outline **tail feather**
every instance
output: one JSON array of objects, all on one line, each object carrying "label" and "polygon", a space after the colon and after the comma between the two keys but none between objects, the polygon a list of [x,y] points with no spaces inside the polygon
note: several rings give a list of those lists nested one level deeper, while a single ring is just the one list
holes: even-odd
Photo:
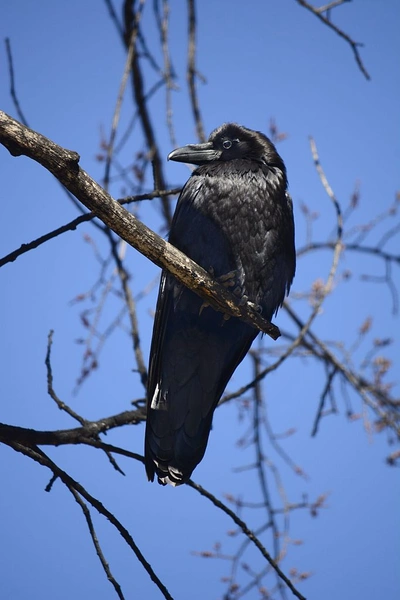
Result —
[{"label": "tail feather", "polygon": [[[176,323],[170,323],[171,331],[167,330],[163,342],[161,366],[158,373],[157,381],[150,390],[145,443],[146,470],[149,480],[153,481],[156,474],[160,483],[177,486],[187,482],[196,466],[202,459],[206,450],[214,411],[225,388],[234,371],[249,349],[257,331],[237,319],[230,319],[221,326],[222,316],[211,309],[206,309],[210,312],[207,320],[197,319],[196,325],[181,327]],[[210,318],[216,320],[210,328]]]}]

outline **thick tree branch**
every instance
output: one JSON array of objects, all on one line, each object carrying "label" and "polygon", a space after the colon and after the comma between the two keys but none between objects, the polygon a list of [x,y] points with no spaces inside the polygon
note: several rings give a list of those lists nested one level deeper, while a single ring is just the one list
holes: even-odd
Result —
[{"label": "thick tree branch", "polygon": [[53,174],[75,197],[124,240],[156,264],[172,273],[177,279],[207,301],[214,309],[229,315],[240,318],[267,334],[274,339],[278,338],[280,333],[278,328],[264,319],[248,304],[241,306],[235,297],[222,286],[212,279],[207,272],[173,246],[161,238],[122,207],[84,171],[79,166],[79,155],[75,152],[64,149],[40,134],[24,126],[0,110],[0,141],[13,156],[25,155],[43,166]]},{"label": "thick tree branch", "polygon": [[81,427],[63,430],[47,431],[43,431],[9,425],[0,423],[0,441],[5,442],[15,441],[28,446],[36,445],[40,446],[47,445],[60,446],[58,445],[87,443],[87,440],[91,440],[96,439],[99,434],[104,433],[112,429],[126,425],[135,424],[145,420],[145,408],[127,411],[96,421],[88,421]]},{"label": "thick tree branch", "polygon": [[[137,107],[140,120],[153,167],[153,172],[155,187],[162,189],[166,188],[161,158],[158,145],[156,139],[152,122],[146,100],[146,96],[144,88],[144,81],[138,54],[135,43],[133,49],[131,69],[132,77],[132,86],[133,96]],[[123,6],[124,32],[124,43],[128,49],[132,36],[132,30],[137,27],[137,11],[135,14],[135,3],[130,0],[125,0]],[[172,217],[170,205],[167,198],[165,197],[162,204],[164,217],[170,226]]]}]

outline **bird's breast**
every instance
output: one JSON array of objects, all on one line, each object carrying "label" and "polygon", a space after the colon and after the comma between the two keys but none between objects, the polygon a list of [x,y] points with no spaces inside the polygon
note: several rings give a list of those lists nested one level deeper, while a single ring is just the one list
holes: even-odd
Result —
[{"label": "bird's breast", "polygon": [[245,244],[252,244],[252,252],[259,253],[263,249],[265,237],[269,231],[280,226],[280,202],[284,195],[284,186],[279,187],[276,180],[273,185],[262,169],[248,166],[246,171],[228,163],[223,163],[212,169],[200,173],[199,187],[202,191],[194,197],[195,208],[211,218],[222,230],[229,239],[232,247],[240,251]]}]

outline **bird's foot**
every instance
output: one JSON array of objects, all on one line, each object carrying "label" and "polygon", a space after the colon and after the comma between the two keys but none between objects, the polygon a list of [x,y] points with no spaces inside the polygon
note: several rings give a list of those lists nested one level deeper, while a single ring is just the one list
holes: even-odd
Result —
[{"label": "bird's foot", "polygon": [[234,270],[229,272],[218,277],[217,280],[220,284],[227,288],[235,286],[238,273]]},{"label": "bird's foot", "polygon": [[[226,288],[230,288],[235,286],[237,277],[237,271],[233,270],[229,272],[220,276],[216,277],[216,281]],[[202,304],[199,310],[199,317],[204,309],[210,306],[205,300]],[[237,296],[240,296],[241,292],[241,288],[238,286],[231,292]],[[214,268],[210,267],[207,272],[214,278]],[[229,318],[229,315],[224,315],[224,318]]]}]

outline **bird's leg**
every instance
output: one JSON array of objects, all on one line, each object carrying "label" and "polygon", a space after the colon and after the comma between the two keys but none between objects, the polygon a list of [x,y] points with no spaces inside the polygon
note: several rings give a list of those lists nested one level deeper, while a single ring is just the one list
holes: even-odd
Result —
[{"label": "bird's leg", "polygon": [[[256,311],[261,314],[262,312],[262,307],[250,301],[247,295],[243,292],[243,288],[238,284],[232,292],[239,300],[239,305],[242,306],[248,304]],[[223,318],[226,322],[230,317],[230,315],[224,313]],[[230,281],[232,281],[231,276],[236,272],[232,272],[226,275],[230,275]],[[233,282],[234,286],[236,282]]]},{"label": "bird's leg", "polygon": [[[241,306],[245,305],[248,301],[248,297],[243,292],[243,288],[237,284],[238,276],[238,271],[233,270],[216,278],[217,282],[227,289],[235,287],[231,292],[239,299],[239,303]],[[199,315],[201,315],[202,311],[210,305],[206,302],[203,302],[201,306],[199,311]],[[230,314],[223,313],[223,320],[221,326],[226,321],[230,319]],[[208,271],[210,275],[214,276],[214,270],[212,266]]]},{"label": "bird's leg", "polygon": [[237,271],[232,270],[232,271],[218,277],[217,280],[219,283],[225,287],[232,287],[235,285],[237,276],[238,275]]},{"label": "bird's leg", "polygon": [[[249,302],[248,296],[244,294],[242,296],[241,292],[241,288],[237,287],[233,292],[233,294],[240,297],[239,304],[241,306],[243,306],[247,304],[254,310],[260,314],[262,313],[262,307],[250,301]],[[230,319],[230,315],[229,315],[225,313],[223,315],[223,321],[221,325],[226,321]]]}]

